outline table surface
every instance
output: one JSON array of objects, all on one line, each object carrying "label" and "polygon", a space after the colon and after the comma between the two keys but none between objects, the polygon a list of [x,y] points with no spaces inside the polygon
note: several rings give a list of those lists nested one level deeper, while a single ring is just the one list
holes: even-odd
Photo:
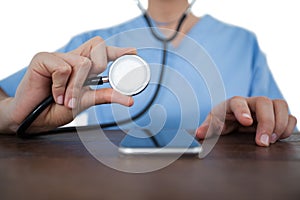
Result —
[{"label": "table surface", "polygon": [[[254,142],[254,134],[236,133],[220,137],[215,147],[205,158],[201,159],[194,156],[182,156],[174,162],[161,169],[146,173],[128,173],[113,169],[99,161],[98,157],[91,154],[92,149],[88,151],[81,139],[81,134],[90,135],[98,130],[88,129],[80,131],[80,136],[75,132],[68,132],[60,134],[46,135],[24,140],[13,136],[0,136],[0,199],[124,199],[263,199],[300,199],[300,134],[296,133],[286,141],[281,141],[266,148],[256,146]],[[120,166],[132,167],[137,163],[142,165],[152,161],[168,159],[164,157],[134,156],[122,156],[115,152],[106,151],[103,155],[107,160],[112,160]],[[105,135],[109,137],[112,142],[117,145],[124,135],[121,131],[106,131]],[[94,140],[89,140],[92,145]],[[102,149],[106,147],[104,143]]]}]

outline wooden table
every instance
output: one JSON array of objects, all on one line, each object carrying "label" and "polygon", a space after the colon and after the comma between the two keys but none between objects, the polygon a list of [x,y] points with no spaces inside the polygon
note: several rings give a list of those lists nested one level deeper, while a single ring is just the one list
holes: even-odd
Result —
[{"label": "wooden table", "polygon": [[[226,136],[222,136],[211,153],[202,160],[195,157],[182,157],[165,168],[153,172],[137,174],[121,172],[106,166],[93,157],[86,149],[76,132],[67,132],[62,134],[41,136],[27,140],[20,139],[14,136],[0,136],[0,200],[13,199],[118,199],[218,199],[282,199],[286,200],[295,199],[300,199],[300,133],[291,136],[290,141],[280,141],[268,148],[259,147],[254,144],[254,134],[240,134],[236,133]],[[117,144],[122,138],[123,134],[118,131],[105,131],[106,135],[110,137]],[[143,156],[123,158],[122,160],[130,163],[133,159],[143,161],[151,158]],[[94,129],[82,131],[88,134]]]}]

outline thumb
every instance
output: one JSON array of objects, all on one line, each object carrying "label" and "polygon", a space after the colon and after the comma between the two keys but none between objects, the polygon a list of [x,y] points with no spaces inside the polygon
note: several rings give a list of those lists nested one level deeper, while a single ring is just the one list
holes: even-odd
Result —
[{"label": "thumb", "polygon": [[211,114],[209,114],[203,123],[197,128],[196,133],[196,137],[200,139],[204,139],[206,137],[210,137],[211,135],[212,134],[208,135],[209,131],[208,131],[212,116],[211,118]]},{"label": "thumb", "polygon": [[220,135],[225,133],[223,131],[225,126],[224,123],[224,119],[221,118],[221,119],[214,114],[211,114],[214,112],[211,112],[207,117],[204,122],[200,125],[196,131],[196,137],[200,139],[208,138],[214,135]]},{"label": "thumb", "polygon": [[112,103],[116,103],[129,107],[133,105],[134,103],[134,101],[132,97],[124,95],[110,88],[101,88],[103,89],[93,90],[87,91],[83,96],[81,102],[81,106],[80,111],[86,109],[91,106],[102,104]]}]

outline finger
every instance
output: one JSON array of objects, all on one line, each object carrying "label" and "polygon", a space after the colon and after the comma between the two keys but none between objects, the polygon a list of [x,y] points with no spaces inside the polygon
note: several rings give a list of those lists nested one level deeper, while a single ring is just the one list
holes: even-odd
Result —
[{"label": "finger", "polygon": [[76,49],[70,52],[70,53],[78,55],[89,58],[91,60],[92,64],[94,67],[94,73],[99,73],[103,72],[106,68],[107,64],[107,55],[105,42],[101,37],[97,36],[87,41]]},{"label": "finger", "polygon": [[91,51],[92,49],[99,44],[103,43],[104,41],[101,37],[97,36],[95,37],[94,37],[84,43],[74,50],[69,53],[71,53],[85,57],[86,57],[90,58],[91,56],[90,57]]},{"label": "finger", "polygon": [[52,94],[55,100],[55,102],[61,105],[64,103],[64,96],[66,88],[66,86],[72,71],[72,68],[68,65],[61,65],[61,67],[53,73],[52,80],[53,81],[52,88]]},{"label": "finger", "polygon": [[93,69],[92,67],[91,73],[98,74],[102,72],[106,69],[107,63],[109,61],[113,61],[120,57],[124,55],[129,55],[136,54],[136,49],[134,48],[122,48],[110,46],[105,47],[105,43],[103,42],[95,46],[91,52],[91,58],[93,65]]},{"label": "finger", "polygon": [[120,93],[110,88],[103,88],[105,89],[93,90],[86,91],[81,101],[81,105],[82,109],[85,109],[91,106],[100,104],[113,103],[117,103],[126,106],[132,106],[134,102],[132,97],[123,95]]},{"label": "finger", "polygon": [[132,48],[126,48],[110,47],[106,47],[105,41],[100,37],[97,36],[89,40],[76,49],[72,51],[71,52],[71,53],[83,56],[88,58],[92,61],[92,65],[93,67],[91,71],[93,73],[98,74],[102,72],[106,69],[107,63],[108,61],[112,61],[121,56],[127,54],[136,54],[136,49]]},{"label": "finger", "polygon": [[200,125],[196,131],[196,137],[200,139],[208,138],[214,135],[221,135],[224,127],[224,121],[223,119],[216,116],[215,116],[212,111],[207,117],[204,122]]},{"label": "finger", "polygon": [[196,129],[196,136],[198,139],[202,139],[207,138],[212,136],[212,133],[211,135],[209,131],[208,133],[210,123],[211,121],[212,116],[211,113],[206,117],[206,118],[204,122]]},{"label": "finger", "polygon": [[65,105],[72,109],[76,108],[78,103],[78,100],[79,102],[81,98],[80,94],[81,95],[84,83],[89,74],[89,72],[91,68],[91,63],[89,59],[87,58],[82,58],[82,62],[77,65],[74,66],[73,69],[72,75],[71,75],[66,92]]},{"label": "finger", "polygon": [[68,85],[66,89],[65,97],[64,102],[65,106],[66,106],[72,109],[76,107],[81,97],[80,98],[81,91],[82,93],[82,88],[91,68],[91,62],[88,58],[81,56],[73,54],[67,53],[69,54],[56,54],[62,58],[72,66],[72,73],[69,79]]},{"label": "finger", "polygon": [[206,118],[205,120],[199,127],[196,131],[196,136],[200,139],[202,139],[206,137],[210,137],[215,134],[218,135],[222,134],[222,133],[224,126],[226,115],[227,103],[229,102],[225,101],[215,106]]},{"label": "finger", "polygon": [[281,136],[285,131],[287,127],[289,119],[288,106],[286,102],[286,101],[277,99],[279,100],[273,100],[273,104],[275,117],[275,127],[270,139],[270,143],[274,143],[278,140],[277,139],[281,137]]},{"label": "finger", "polygon": [[130,48],[122,48],[111,46],[107,46],[107,51],[108,59],[109,61],[113,61],[120,57],[124,55],[135,55],[137,54],[137,50],[134,48],[128,47]]},{"label": "finger", "polygon": [[[243,97],[237,97],[239,96],[231,98],[224,103],[217,105],[211,112],[211,117],[206,119],[205,122],[208,122],[208,119],[210,119],[212,126],[212,129],[214,133],[219,134],[226,134],[238,128],[238,125],[241,124],[244,126],[251,126],[253,122],[248,104],[245,98]],[[206,127],[208,123],[203,123],[197,130],[198,137],[201,138],[205,137],[205,135],[207,135],[208,128]],[[220,128],[223,127],[222,129]]]},{"label": "finger", "polygon": [[237,96],[232,98],[229,101],[227,109],[227,113],[233,113],[235,119],[243,126],[250,126],[253,124],[253,120],[252,118],[250,109],[247,102],[246,98]]},{"label": "finger", "polygon": [[104,41],[102,41],[92,48],[90,54],[90,58],[92,62],[92,73],[98,74],[102,72],[106,69],[108,61],[107,54],[106,46]]},{"label": "finger", "polygon": [[56,54],[48,53],[40,53],[35,56],[34,60],[36,60],[33,62],[38,62],[40,67],[36,69],[38,73],[43,76],[48,77],[53,80],[52,81],[52,94],[56,103],[59,104],[63,104],[63,101],[66,88],[66,85],[68,81],[72,71],[72,66],[62,58],[56,56]]},{"label": "finger", "polygon": [[288,137],[292,134],[295,129],[297,122],[297,118],[292,115],[289,115],[288,122],[287,126],[284,132],[280,137],[280,139],[283,139]]},{"label": "finger", "polygon": [[256,139],[256,144],[260,146],[269,146],[271,136],[274,130],[275,124],[275,117],[274,112],[273,103],[269,98],[263,97],[254,97],[252,98],[248,98],[248,103],[252,111],[255,112],[257,121],[257,125],[256,136],[255,141]]}]

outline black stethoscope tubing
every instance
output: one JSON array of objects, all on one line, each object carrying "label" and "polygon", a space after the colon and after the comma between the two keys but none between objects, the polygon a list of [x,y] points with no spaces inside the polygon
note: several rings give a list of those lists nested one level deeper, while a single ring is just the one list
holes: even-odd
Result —
[{"label": "black stethoscope tubing", "polygon": [[152,105],[156,99],[159,93],[161,87],[160,87],[164,75],[165,67],[167,60],[167,46],[169,42],[175,39],[186,17],[186,13],[184,13],[182,17],[181,17],[177,26],[174,34],[168,38],[164,38],[159,35],[158,34],[154,29],[154,27],[149,17],[146,12],[142,15],[150,28],[152,34],[155,38],[163,43],[163,49],[161,65],[161,70],[159,80],[152,97],[145,107],[138,113],[132,117],[132,118],[116,122],[101,124],[99,125],[103,128],[114,127],[112,126],[122,125],[130,122],[139,118],[146,113],[146,112]]},{"label": "black stethoscope tubing", "polygon": [[[122,121],[100,124],[99,124],[101,128],[106,128],[126,124],[141,117],[141,116],[145,114],[148,109],[152,106],[158,95],[161,87],[160,87],[164,74],[166,64],[167,60],[168,43],[174,40],[178,34],[179,31],[187,15],[187,10],[190,10],[190,5],[179,20],[174,34],[167,38],[161,36],[156,32],[154,27],[146,11],[143,11],[143,16],[153,36],[158,40],[162,42],[163,46],[160,77],[155,89],[154,93],[150,100],[144,108],[130,119],[120,120]],[[30,134],[27,134],[26,131],[36,118],[50,105],[54,103],[54,99],[52,95],[50,95],[38,105],[24,120],[19,127],[16,134],[20,137],[25,138],[30,136]],[[75,127],[67,127],[65,128],[58,128],[57,131],[69,131],[67,130],[74,131]],[[99,80],[98,84],[101,84],[101,80]]]}]

